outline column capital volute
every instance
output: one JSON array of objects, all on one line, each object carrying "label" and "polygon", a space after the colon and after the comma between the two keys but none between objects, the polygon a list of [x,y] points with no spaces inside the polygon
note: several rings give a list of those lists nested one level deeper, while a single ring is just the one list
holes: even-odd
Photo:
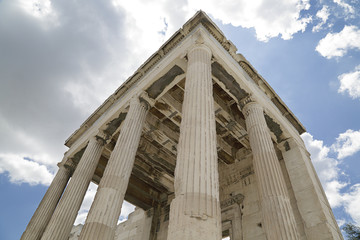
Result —
[{"label": "column capital volute", "polygon": [[59,168],[60,169],[62,168],[68,171],[70,171],[71,175],[72,174],[76,166],[74,162],[73,163],[72,159],[67,159],[66,161],[62,161],[57,164],[57,165]]},{"label": "column capital volute", "polygon": [[146,92],[142,91],[141,92],[134,94],[130,100],[129,106],[134,105],[141,104],[146,108],[144,109],[149,110],[151,108],[151,104],[148,96]]},{"label": "column capital volute", "polygon": [[239,103],[242,108],[243,108],[248,104],[252,103],[256,103],[256,99],[251,95],[253,94],[248,94],[248,95],[240,100],[240,103]]},{"label": "column capital volute", "polygon": [[255,107],[262,108],[262,107],[250,93],[249,95],[248,95],[240,100],[239,104],[242,111],[245,117],[247,117],[249,113],[249,109],[252,107]]},{"label": "column capital volute", "polygon": [[212,56],[212,52],[209,46],[205,43],[204,36],[205,34],[203,30],[201,29],[199,29],[193,36],[194,40],[194,44],[187,50],[187,55],[191,54],[191,52],[197,49],[202,49],[206,51]]},{"label": "column capital volute", "polygon": [[99,130],[97,134],[94,137],[96,140],[97,141],[101,144],[104,145],[108,143],[111,139],[111,136],[106,133],[102,130]]},{"label": "column capital volute", "polygon": [[57,164],[58,168],[64,167],[64,163],[65,164],[62,160],[62,162],[58,162]]},{"label": "column capital volute", "polygon": [[201,49],[209,53],[210,56],[212,56],[212,52],[210,48],[211,47],[209,47],[204,43],[199,43],[195,42],[195,44],[190,47],[187,52],[187,57],[195,50]]},{"label": "column capital volute", "polygon": [[70,164],[68,163],[72,161],[68,159],[68,160],[57,163],[58,168],[67,168]]},{"label": "column capital volute", "polygon": [[138,97],[141,104],[143,104],[146,108],[146,110],[149,110],[150,109],[152,104],[151,103],[150,98],[148,96],[147,92],[143,91],[139,94],[139,96]]}]

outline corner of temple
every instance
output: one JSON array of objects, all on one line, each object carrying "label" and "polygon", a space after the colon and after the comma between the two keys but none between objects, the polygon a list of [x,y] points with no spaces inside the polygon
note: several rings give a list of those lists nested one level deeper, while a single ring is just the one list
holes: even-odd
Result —
[{"label": "corner of temple", "polygon": [[58,167],[61,168],[59,167],[63,167],[67,170],[70,171],[70,175],[72,175],[75,170],[76,166],[76,165],[72,159],[71,157],[70,159],[68,159],[64,162],[62,162],[58,163]]},{"label": "corner of temple", "polygon": [[138,97],[140,102],[141,103],[145,106],[146,110],[149,110],[150,109],[153,104],[154,106],[155,101],[150,98],[147,93],[148,92],[142,91],[139,95]]},{"label": "corner of temple", "polygon": [[204,36],[206,35],[205,31],[201,28],[199,28],[193,36],[193,42],[192,46],[188,49],[186,55],[188,56],[193,50],[198,49],[200,48],[206,50],[212,57],[212,52],[210,48],[206,43],[205,38]]},{"label": "corner of temple", "polygon": [[75,168],[75,165],[73,161],[72,162],[72,158],[66,158],[65,160],[65,157],[62,161],[57,163],[58,168],[59,168],[63,167],[67,169],[72,170]]},{"label": "corner of temple", "polygon": [[95,135],[95,139],[101,144],[104,145],[108,143],[111,139],[111,136],[106,133],[102,130],[98,130],[100,131],[96,134],[98,135]]},{"label": "corner of temple", "polygon": [[204,44],[205,40],[204,42],[204,33],[202,29],[199,29],[194,37],[195,37],[195,44],[200,44],[198,45],[203,44]]},{"label": "corner of temple", "polygon": [[64,166],[64,164],[62,160],[61,162],[59,162],[57,163],[57,167],[60,168],[63,166]]}]

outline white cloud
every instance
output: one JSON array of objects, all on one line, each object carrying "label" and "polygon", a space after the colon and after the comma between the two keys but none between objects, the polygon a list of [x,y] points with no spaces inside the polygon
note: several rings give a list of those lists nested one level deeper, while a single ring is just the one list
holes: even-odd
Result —
[{"label": "white cloud", "polygon": [[342,227],[346,222],[346,220],[344,219],[337,219],[337,221],[339,228],[343,228]]},{"label": "white cloud", "polygon": [[75,226],[79,224],[84,224],[89,210],[96,194],[96,192],[98,187],[99,186],[91,182],[85,195],[83,202],[81,206],[74,224]]},{"label": "white cloud", "polygon": [[53,178],[53,174],[45,167],[47,166],[42,165],[35,161],[38,157],[15,154],[0,154],[0,174],[7,174],[11,182],[16,184],[27,183],[31,185],[43,184],[44,185],[50,185]]},{"label": "white cloud", "polygon": [[334,2],[335,3],[342,7],[343,9],[344,7],[345,12],[348,13],[352,14],[356,12],[355,11],[354,8],[343,0],[333,0]]},{"label": "white cloud", "polygon": [[[165,1],[154,1],[150,2],[142,0],[138,0],[127,2],[117,0],[113,0],[113,4],[119,9],[124,9],[127,15],[127,22],[131,23],[131,29],[128,33],[129,38],[136,42],[141,41],[144,37],[149,40],[145,44],[152,49],[157,45],[152,41],[161,41],[165,40],[174,32],[189,18],[200,9],[226,24],[230,24],[247,28],[254,28],[256,32],[257,38],[261,41],[266,41],[273,37],[281,36],[284,39],[289,39],[297,32],[304,31],[307,25],[311,21],[311,17],[302,17],[299,12],[310,9],[309,0],[297,0],[281,1],[271,0],[249,1],[242,0],[238,1],[220,1],[213,0]],[[158,32],[163,32],[163,35],[159,35]],[[137,50],[134,49],[136,55]]]},{"label": "white cloud", "polygon": [[42,18],[47,16],[53,13],[53,10],[51,5],[51,1],[47,0],[21,0],[17,3],[19,4],[21,8],[29,14],[33,16],[38,18]]},{"label": "white cloud", "polygon": [[[308,133],[301,134],[301,136],[305,144],[308,151],[310,152],[312,161],[317,172],[326,194],[328,198],[330,204],[332,208],[343,207],[346,213],[358,224],[360,224],[360,210],[358,207],[360,200],[360,184],[358,183],[353,185],[346,191],[344,191],[345,187],[349,186],[350,183],[341,181],[339,178],[343,174],[340,169],[338,160],[330,157],[329,155],[331,151],[336,143],[332,145],[332,147],[328,147],[323,144],[323,141],[314,139],[312,135]],[[343,221],[344,223],[343,219],[339,219],[339,226]],[[335,141],[338,142],[340,137]],[[342,134],[338,135],[342,137]]]},{"label": "white cloud", "polygon": [[[64,141],[86,118],[107,97],[134,71],[136,62],[138,68],[141,49],[128,40],[126,32],[131,28],[131,24],[125,25],[125,17],[122,11],[118,11],[110,4],[93,1],[74,1],[66,3],[62,1],[53,1],[48,5],[49,1],[25,1],[21,0],[17,1],[3,0],[0,6],[0,22],[7,22],[0,25],[0,77],[1,81],[0,96],[0,130],[2,137],[0,141],[0,154],[23,153],[27,156],[47,156],[35,159],[38,167],[44,164],[51,169],[55,170],[56,163],[61,160],[66,149],[63,145]],[[53,13],[58,17],[58,25],[48,25],[46,29],[42,27]],[[37,16],[33,9],[37,3],[41,9],[47,9],[42,16]],[[128,54],[133,49],[139,49],[139,53],[135,55]],[[144,58],[151,54],[144,51]]]},{"label": "white cloud", "polygon": [[281,35],[282,38],[286,40],[292,38],[293,34],[305,31],[307,24],[311,21],[311,17],[302,17],[300,13],[304,10],[308,10],[310,8],[310,4],[308,0],[295,0],[281,1],[271,0],[249,1],[244,0],[234,1],[198,0],[200,1],[189,1],[190,8],[195,9],[202,9],[216,18],[220,20],[225,24],[231,24],[234,26],[241,26],[247,28],[254,28],[259,41],[266,41],[274,37]]},{"label": "white cloud", "polygon": [[343,197],[344,204],[345,210],[351,217],[356,223],[358,225],[360,225],[360,210],[359,206],[360,198],[360,184],[355,184],[350,188],[349,192],[344,194]]},{"label": "white cloud", "polygon": [[131,213],[135,210],[135,206],[130,203],[126,201],[124,201],[122,206],[121,213],[120,217],[119,218],[118,224],[127,220],[130,213]]},{"label": "white cloud", "polygon": [[1,81],[0,96],[0,131],[2,135],[0,142],[0,154],[23,153],[33,156],[47,156],[37,160],[38,165],[44,164],[51,170],[55,170],[55,164],[61,160],[66,149],[63,145],[64,140],[116,89],[170,36],[177,30],[199,9],[205,7],[206,12],[226,23],[255,29],[259,39],[264,40],[280,35],[285,39],[289,39],[294,33],[305,30],[308,19],[300,17],[300,12],[309,8],[309,0],[292,0],[279,3],[275,0],[224,2],[221,8],[218,1],[189,0],[175,1],[164,0],[151,2],[143,0],[125,1],[115,0],[111,2],[79,1],[66,2],[58,0],[2,0],[0,10],[0,22],[7,22],[0,25],[0,76]]},{"label": "white cloud", "polygon": [[112,2],[116,9],[123,11],[126,16],[125,20],[126,28],[124,35],[130,45],[131,49],[130,48],[132,58],[130,60],[134,70],[154,52],[159,48],[162,43],[166,40],[182,26],[188,18],[196,12],[187,8],[187,2],[183,0],[175,1],[169,1],[165,0],[159,1],[153,1],[137,0],[129,1],[113,0]]},{"label": "white cloud", "polygon": [[340,192],[342,191],[344,187],[348,186],[348,183],[342,182],[337,179],[339,178],[336,178],[331,181],[327,181],[323,183],[322,182],[324,190],[327,196],[331,207],[334,208],[342,206],[344,204],[343,199],[343,194]]},{"label": "white cloud", "polygon": [[333,150],[338,153],[337,158],[342,159],[351,156],[360,150],[360,131],[356,131],[349,129],[345,132],[340,134],[338,138],[336,138],[336,142],[332,145]]},{"label": "white cloud", "polygon": [[348,50],[352,49],[356,49],[360,50],[360,29],[356,26],[345,26],[341,32],[337,33],[328,33],[324,38],[320,40],[316,48],[316,52],[317,51],[324,57],[330,59],[334,57],[341,57],[346,54]]},{"label": "white cloud", "polygon": [[356,67],[354,71],[347,73],[341,74],[338,78],[340,82],[340,86],[338,90],[339,93],[345,93],[347,92],[350,96],[352,99],[360,98],[360,65]]},{"label": "white cloud", "polygon": [[317,25],[313,27],[312,31],[314,32],[318,32],[327,21],[330,15],[329,8],[327,5],[324,5],[321,10],[320,10],[316,13],[316,17],[321,20]]}]

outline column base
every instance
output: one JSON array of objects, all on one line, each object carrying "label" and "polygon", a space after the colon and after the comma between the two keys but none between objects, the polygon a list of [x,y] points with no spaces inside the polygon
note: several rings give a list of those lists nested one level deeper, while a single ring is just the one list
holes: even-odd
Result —
[{"label": "column base", "polygon": [[221,221],[219,216],[215,217],[209,217],[205,216],[201,217],[194,217],[189,215],[185,215],[185,211],[183,210],[184,202],[184,197],[177,197],[172,201],[170,211],[170,221],[168,235],[168,239],[175,240],[194,240],[192,239],[201,240],[217,240],[221,239]]}]

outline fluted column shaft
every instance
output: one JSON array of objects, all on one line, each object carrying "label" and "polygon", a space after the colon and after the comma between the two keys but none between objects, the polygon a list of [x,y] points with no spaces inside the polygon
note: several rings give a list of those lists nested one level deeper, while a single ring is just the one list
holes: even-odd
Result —
[{"label": "fluted column shaft", "polygon": [[91,138],[81,159],[77,166],[75,171],[54,213],[43,235],[42,240],[64,240],[69,238],[69,235],[81,205],[100,158],[103,149],[104,141],[97,137]]},{"label": "fluted column shaft", "polygon": [[186,77],[185,92],[182,113],[182,117],[179,140],[175,173],[175,198],[171,203],[168,239],[176,240],[199,239],[220,239],[221,227],[221,216],[219,198],[219,190],[217,158],[215,117],[211,71],[211,50],[203,44],[196,44],[188,53],[188,65]]},{"label": "fluted column shaft", "polygon": [[236,206],[234,209],[234,217],[232,220],[232,236],[231,240],[242,240],[243,238],[242,222],[241,211],[240,205],[236,205]]},{"label": "fluted column shaft", "polygon": [[116,225],[121,212],[122,205],[135,159],[136,152],[138,147],[143,126],[149,106],[146,102],[140,101],[138,97],[134,97],[131,101],[129,111],[128,112],[115,147],[111,154],[104,173],[99,185],[95,198],[88,215],[79,239],[94,240],[100,239],[105,240],[113,240],[114,238]]},{"label": "fluted column shaft", "polygon": [[277,240],[281,239],[286,240],[298,239],[298,235],[294,217],[287,191],[284,178],[282,173],[279,161],[277,157],[265,119],[262,106],[253,101],[246,104],[243,109],[245,117],[247,130],[253,155],[253,164],[258,186],[263,218],[266,235],[268,240]]},{"label": "fluted column shaft", "polygon": [[20,240],[36,240],[40,239],[45,229],[49,222],[59,200],[66,186],[71,174],[71,170],[67,167],[65,165],[61,165],[58,170],[51,184],[45,194],[29,223]]}]

